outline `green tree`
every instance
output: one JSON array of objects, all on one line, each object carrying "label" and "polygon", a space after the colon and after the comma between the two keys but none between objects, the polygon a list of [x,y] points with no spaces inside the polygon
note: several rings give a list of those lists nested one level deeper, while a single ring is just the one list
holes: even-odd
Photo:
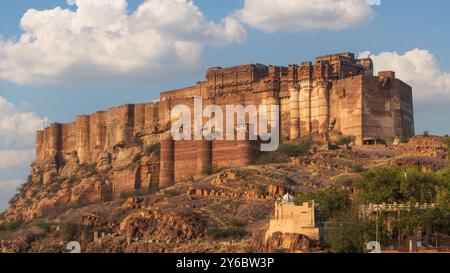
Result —
[{"label": "green tree", "polygon": [[439,180],[437,175],[433,173],[425,173],[421,171],[416,168],[408,168],[405,172],[405,179],[402,180],[400,190],[401,195],[403,200],[413,203],[417,202],[422,203],[434,203],[440,186]]},{"label": "green tree", "polygon": [[389,203],[402,201],[402,196],[400,192],[401,184],[404,178],[401,168],[377,168],[379,169],[370,170],[363,173],[355,182],[356,196],[357,202],[362,204],[375,203],[381,203],[385,202]]},{"label": "green tree", "polygon": [[[360,217],[358,208],[355,206],[350,209],[344,210],[334,216],[326,223],[324,240],[325,245],[329,247],[331,251],[339,253],[359,253],[366,252],[367,243],[376,239],[375,234],[375,223]],[[381,241],[384,242],[387,240],[387,232],[380,228]]]},{"label": "green tree", "polygon": [[344,210],[347,210],[351,205],[349,193],[345,190],[339,188],[335,186],[330,186],[318,190],[315,192],[305,193],[301,193],[296,196],[295,203],[299,205],[303,203],[309,201],[314,200],[319,207],[320,211],[318,219],[321,223],[326,221],[336,214]]}]

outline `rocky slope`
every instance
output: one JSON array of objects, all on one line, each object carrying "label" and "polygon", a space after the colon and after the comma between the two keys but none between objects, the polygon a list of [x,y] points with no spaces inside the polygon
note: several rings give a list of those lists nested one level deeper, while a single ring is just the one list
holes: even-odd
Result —
[{"label": "rocky slope", "polygon": [[[111,196],[108,190],[112,177],[126,173],[140,174],[129,187],[134,190],[136,182],[145,183],[150,180],[148,168],[159,161],[157,149],[146,149],[139,145],[125,145],[117,147],[114,154],[106,155],[96,165],[81,165],[74,159],[67,158],[62,162],[49,162],[47,166],[33,166],[33,174],[0,221],[6,229],[0,232],[0,250],[4,252],[63,252],[69,240],[76,240],[81,243],[83,252],[233,252],[278,251],[284,249],[295,252],[309,251],[313,249],[320,250],[320,245],[304,236],[292,234],[274,234],[268,241],[264,241],[264,234],[273,211],[274,202],[286,188],[296,192],[311,191],[332,184],[351,190],[351,185],[362,170],[379,166],[402,165],[415,165],[427,170],[438,169],[447,166],[447,154],[442,140],[430,138],[418,138],[405,145],[389,146],[354,147],[353,149],[323,150],[319,147],[306,156],[295,158],[289,163],[263,165],[217,170],[215,174],[202,178],[177,184],[160,192],[144,191],[133,191],[117,196]],[[42,175],[55,168],[59,171],[55,175]]]}]

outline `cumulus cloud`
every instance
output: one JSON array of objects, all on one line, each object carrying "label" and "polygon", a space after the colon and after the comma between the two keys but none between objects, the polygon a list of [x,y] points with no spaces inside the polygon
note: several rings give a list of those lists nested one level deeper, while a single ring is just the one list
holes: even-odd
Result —
[{"label": "cumulus cloud", "polygon": [[338,31],[364,23],[369,20],[374,16],[374,12],[368,4],[367,0],[311,0],[307,1],[289,0],[245,0],[243,9],[237,11],[236,15],[245,23],[255,28],[270,32],[276,32],[281,31],[285,32],[310,31],[325,29],[329,30]]},{"label": "cumulus cloud", "polygon": [[5,181],[0,181],[0,192],[7,191],[16,191],[17,188],[21,186],[24,182],[21,180],[7,180]]},{"label": "cumulus cloud", "polygon": [[5,168],[13,167],[25,164],[29,164],[34,158],[34,149],[26,149],[20,150],[22,149],[8,150],[1,150],[0,148],[0,169]]},{"label": "cumulus cloud", "polygon": [[126,0],[77,0],[69,2],[76,5],[75,11],[58,7],[50,10],[39,11],[31,9],[24,14],[21,20],[21,26],[23,33],[18,40],[0,40],[0,77],[20,84],[84,81],[112,79],[154,80],[168,75],[195,70],[201,60],[201,53],[204,46],[213,45],[218,46],[241,41],[246,38],[246,32],[237,18],[230,16],[217,23],[207,20],[192,0],[145,0],[134,12],[128,13]]},{"label": "cumulus cloud", "polygon": [[17,166],[23,164],[30,164],[34,156],[33,149],[35,136],[35,132],[42,127],[42,125],[45,119],[41,118],[36,114],[19,108],[2,97],[0,97],[0,169],[3,168]]},{"label": "cumulus cloud", "polygon": [[0,180],[0,213],[8,207],[8,202],[12,196],[16,193],[18,188],[25,182],[21,180]]},{"label": "cumulus cloud", "polygon": [[373,59],[376,72],[380,71],[389,70],[395,71],[398,78],[404,81],[413,87],[414,97],[417,101],[427,102],[447,100],[450,100],[450,73],[443,71],[439,66],[438,60],[432,53],[427,50],[421,49],[414,49],[403,54],[400,54],[396,52],[383,52],[379,54],[371,55],[371,52],[364,52],[360,53],[360,57],[367,57],[368,54]]}]

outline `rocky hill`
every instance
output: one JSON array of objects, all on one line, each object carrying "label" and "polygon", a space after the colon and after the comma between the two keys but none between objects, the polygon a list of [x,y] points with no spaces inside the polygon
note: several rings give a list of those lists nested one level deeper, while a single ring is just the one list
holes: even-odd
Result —
[{"label": "rocky hill", "polygon": [[[77,160],[68,158],[43,165],[34,165],[32,174],[17,196],[12,200],[10,208],[2,215],[1,250],[5,252],[56,252],[65,251],[66,243],[71,240],[80,241],[84,252],[232,252],[277,251],[288,245],[288,251],[320,250],[320,245],[304,236],[291,234],[275,234],[265,242],[264,235],[268,223],[273,214],[274,201],[287,189],[296,192],[314,191],[328,185],[334,185],[352,191],[352,183],[363,170],[380,166],[407,165],[417,166],[426,171],[447,167],[447,155],[443,138],[418,137],[405,144],[394,146],[358,146],[350,150],[343,147],[334,151],[316,145],[307,155],[291,158],[290,162],[277,164],[265,164],[236,168],[214,170],[214,174],[180,183],[158,192],[151,189],[146,191],[124,191],[118,196],[112,196],[107,189],[112,176],[123,176],[125,181],[144,184],[151,180],[147,167],[159,162],[158,145],[145,146],[138,142],[116,146],[115,152],[109,155],[100,156],[97,164],[80,164]],[[125,179],[130,173],[134,173],[133,179]],[[49,176],[41,175],[53,170]],[[133,183],[130,188],[137,188]]]}]

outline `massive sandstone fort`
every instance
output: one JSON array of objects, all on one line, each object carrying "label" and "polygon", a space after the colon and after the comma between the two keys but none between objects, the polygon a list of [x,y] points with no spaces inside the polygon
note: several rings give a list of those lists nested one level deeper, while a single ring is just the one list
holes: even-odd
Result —
[{"label": "massive sandstone fort", "polygon": [[[280,105],[280,140],[287,141],[314,135],[327,139],[331,133],[354,136],[356,145],[373,144],[379,141],[389,142],[396,137],[410,138],[414,135],[413,101],[411,87],[395,77],[395,73],[390,71],[380,72],[377,76],[373,76],[373,64],[371,58],[357,59],[351,52],[318,57],[315,64],[306,61],[300,65],[289,65],[288,67],[254,64],[225,68],[216,67],[208,69],[205,80],[199,82],[194,86],[161,93],[159,101],[141,104],[126,105],[86,116],[78,116],[75,122],[68,124],[54,124],[42,131],[37,132],[35,174],[37,169],[44,169],[54,165],[58,170],[59,160],[71,157],[77,158],[79,164],[96,164],[116,153],[128,143],[139,142],[143,147],[156,143],[161,143],[160,160],[110,177],[112,195],[116,195],[122,191],[131,190],[141,187],[150,187],[165,188],[175,183],[200,175],[208,168],[235,166],[241,166],[249,163],[258,151],[252,141],[173,141],[170,136],[171,121],[170,112],[173,106],[181,104],[192,106],[194,96],[202,97],[204,105]],[[142,182],[144,176],[148,181]]]}]

